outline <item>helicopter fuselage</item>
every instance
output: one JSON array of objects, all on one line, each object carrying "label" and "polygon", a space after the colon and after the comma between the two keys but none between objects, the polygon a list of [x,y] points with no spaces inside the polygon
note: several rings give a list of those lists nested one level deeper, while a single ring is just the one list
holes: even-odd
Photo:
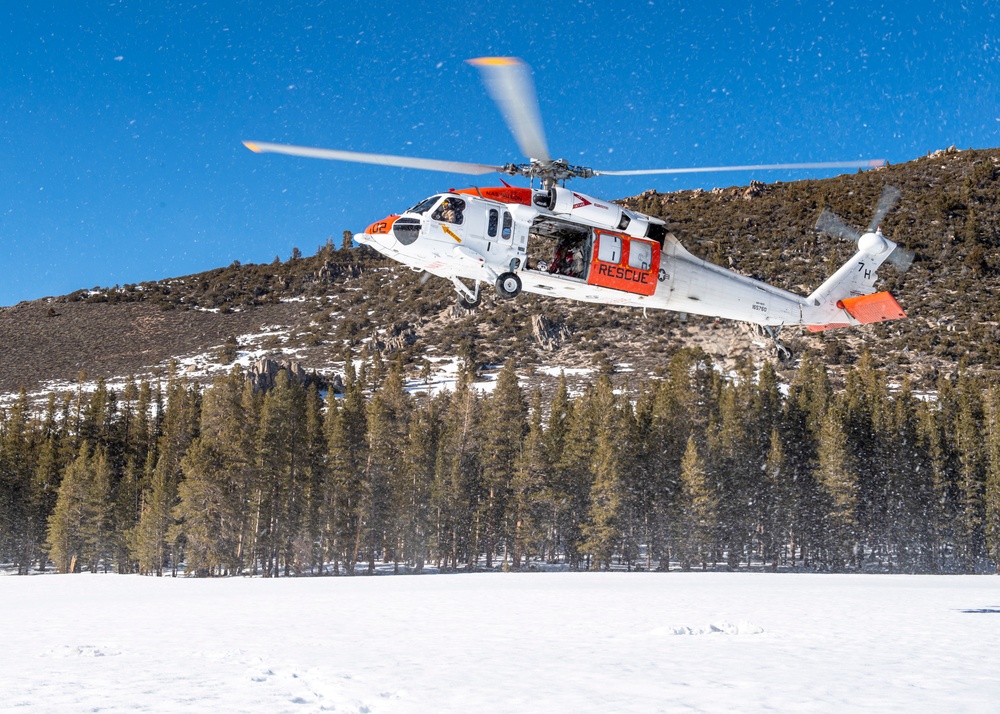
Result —
[{"label": "helicopter fuselage", "polygon": [[[466,307],[478,303],[480,283],[494,284],[502,297],[513,298],[521,291],[594,303],[662,309],[732,319],[774,327],[800,323],[816,329],[863,323],[840,306],[811,297],[804,297],[706,262],[690,254],[666,228],[664,221],[561,187],[544,190],[504,187],[468,189],[438,194],[399,214],[374,223],[354,239],[409,267],[451,280]],[[860,250],[839,280],[857,283],[849,293],[858,297],[872,292],[875,268],[894,245],[879,235],[876,249]]]}]

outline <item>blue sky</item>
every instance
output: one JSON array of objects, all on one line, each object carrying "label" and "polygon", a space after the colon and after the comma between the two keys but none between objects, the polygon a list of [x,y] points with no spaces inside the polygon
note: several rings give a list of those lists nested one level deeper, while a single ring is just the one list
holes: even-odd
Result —
[{"label": "blue sky", "polygon": [[[356,231],[439,190],[497,180],[252,153],[240,144],[246,139],[492,164],[524,160],[468,58],[486,55],[516,55],[532,66],[552,155],[603,170],[885,158],[896,164],[948,146],[983,148],[1000,146],[1000,28],[994,3],[959,3],[723,2],[714,7],[678,2],[538,2],[467,3],[327,2],[12,2],[0,8],[0,306],[75,290],[184,275],[230,264],[268,262],[298,247],[307,255],[346,229]],[[577,191],[615,199],[651,188],[663,191],[828,176],[834,171],[602,178],[574,182]]]}]

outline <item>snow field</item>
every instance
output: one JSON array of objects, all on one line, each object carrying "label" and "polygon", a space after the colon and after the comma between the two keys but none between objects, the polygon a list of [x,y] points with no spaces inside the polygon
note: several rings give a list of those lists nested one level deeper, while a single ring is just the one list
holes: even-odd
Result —
[{"label": "snow field", "polygon": [[1000,578],[985,576],[858,576],[697,573],[539,573],[333,578],[199,580],[87,574],[0,578],[0,606],[6,625],[0,656],[0,711],[311,712],[511,712],[800,711],[998,711],[1000,687],[996,661],[1000,632]]}]

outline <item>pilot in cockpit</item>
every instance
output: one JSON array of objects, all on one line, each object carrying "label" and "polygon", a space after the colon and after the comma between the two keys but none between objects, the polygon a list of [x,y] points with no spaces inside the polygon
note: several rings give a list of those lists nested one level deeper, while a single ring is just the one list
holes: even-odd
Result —
[{"label": "pilot in cockpit", "polygon": [[462,224],[462,209],[463,207],[458,199],[446,198],[442,202],[432,215],[432,219],[455,224]]}]

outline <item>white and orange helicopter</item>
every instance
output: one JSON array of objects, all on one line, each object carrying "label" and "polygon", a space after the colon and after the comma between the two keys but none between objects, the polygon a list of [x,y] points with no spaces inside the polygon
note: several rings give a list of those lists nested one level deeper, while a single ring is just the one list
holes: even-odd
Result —
[{"label": "white and orange helicopter", "polygon": [[489,93],[499,107],[522,152],[531,159],[527,164],[491,165],[323,149],[250,141],[244,143],[252,151],[475,175],[496,172],[540,181],[540,188],[504,186],[451,190],[426,198],[405,211],[376,222],[353,239],[411,268],[452,281],[461,306],[471,310],[480,303],[482,282],[492,284],[500,297],[514,300],[522,291],[594,303],[663,309],[742,321],[758,326],[774,339],[780,359],[791,355],[778,339],[778,331],[785,325],[802,325],[813,331],[899,319],[907,316],[890,292],[875,292],[876,271],[886,260],[902,272],[908,269],[915,255],[882,235],[879,224],[900,198],[899,190],[887,185],[866,231],[857,231],[824,209],[816,229],[856,242],[856,254],[811,294],[804,297],[693,257],[667,229],[662,220],[565,188],[570,178],[751,170],[879,167],[884,161],[845,162],[609,171],[571,165],[563,159],[552,159],[545,139],[530,68],[517,58],[496,57],[468,60],[481,71]]}]

